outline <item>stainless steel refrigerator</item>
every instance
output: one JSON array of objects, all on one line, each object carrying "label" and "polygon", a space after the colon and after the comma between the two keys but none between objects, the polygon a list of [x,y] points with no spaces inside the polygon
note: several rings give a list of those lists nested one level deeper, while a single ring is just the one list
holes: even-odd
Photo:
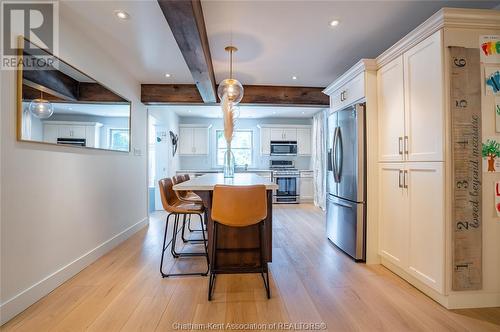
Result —
[{"label": "stainless steel refrigerator", "polygon": [[326,226],[328,239],[334,244],[357,261],[366,261],[366,149],[365,126],[365,104],[357,104],[332,113],[328,116],[327,143],[328,160],[327,175],[327,217]]}]

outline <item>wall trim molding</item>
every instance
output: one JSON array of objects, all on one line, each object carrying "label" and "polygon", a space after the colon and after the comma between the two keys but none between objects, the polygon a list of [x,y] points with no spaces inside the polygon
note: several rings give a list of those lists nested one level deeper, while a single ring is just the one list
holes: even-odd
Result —
[{"label": "wall trim molding", "polygon": [[350,81],[355,77],[365,71],[375,71],[377,68],[376,60],[372,59],[361,59],[354,65],[327,87],[323,91],[324,94],[330,95],[338,89],[340,88]]},{"label": "wall trim molding", "polygon": [[23,311],[75,275],[102,256],[143,228],[149,223],[149,218],[147,217],[127,228],[76,259],[34,284],[8,300],[0,304],[0,325],[2,325]]},{"label": "wall trim molding", "polygon": [[454,292],[447,291],[447,295],[441,294],[426,285],[419,280],[381,256],[381,264],[388,267],[391,271],[395,273],[420,291],[428,296],[443,306],[448,309],[456,309],[479,308],[496,307],[500,307],[500,293],[496,292],[478,291]]},{"label": "wall trim molding", "polygon": [[377,68],[380,68],[437,31],[443,28],[456,28],[479,29],[497,29],[500,24],[500,14],[497,10],[474,9],[448,8],[443,8],[437,12],[397,42],[376,58]]}]

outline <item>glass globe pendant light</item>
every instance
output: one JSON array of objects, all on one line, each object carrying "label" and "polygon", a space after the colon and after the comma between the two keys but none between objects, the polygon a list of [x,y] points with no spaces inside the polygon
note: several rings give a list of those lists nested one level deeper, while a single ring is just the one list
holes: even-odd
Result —
[{"label": "glass globe pendant light", "polygon": [[53,109],[53,105],[48,100],[44,99],[43,98],[43,93],[41,90],[41,97],[36,99],[32,100],[29,105],[29,111],[36,117],[42,119],[46,119],[52,116],[54,110]]},{"label": "glass globe pendant light", "polygon": [[237,48],[233,46],[228,46],[224,49],[230,53],[230,77],[224,80],[219,84],[217,94],[218,92],[218,97],[222,100],[225,95],[233,105],[237,104],[243,99],[244,89],[241,83],[237,80],[232,78],[233,70],[232,66],[233,60],[233,52],[237,52]]}]

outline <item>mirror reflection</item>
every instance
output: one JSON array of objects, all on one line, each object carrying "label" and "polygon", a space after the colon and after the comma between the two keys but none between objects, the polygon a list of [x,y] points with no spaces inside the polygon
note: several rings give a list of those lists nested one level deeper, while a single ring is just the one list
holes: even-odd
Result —
[{"label": "mirror reflection", "polygon": [[121,151],[130,151],[130,102],[57,57],[42,50],[27,40],[23,40],[24,46],[22,57],[22,68],[18,72],[19,86],[19,131],[18,135],[20,140],[40,142],[54,144]]}]

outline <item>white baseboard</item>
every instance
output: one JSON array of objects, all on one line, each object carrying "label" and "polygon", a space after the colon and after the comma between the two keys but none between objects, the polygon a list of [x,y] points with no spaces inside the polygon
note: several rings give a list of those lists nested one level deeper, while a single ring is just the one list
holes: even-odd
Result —
[{"label": "white baseboard", "polygon": [[390,270],[404,279],[409,283],[434,300],[439,303],[444,307],[448,309],[484,308],[487,307],[496,307],[500,306],[500,293],[496,293],[481,291],[474,291],[452,292],[446,295],[437,292],[421,282],[409,274],[405,271],[382,257],[381,263]]},{"label": "white baseboard", "polygon": [[0,305],[0,325],[4,324],[15,316],[23,311],[56,288],[115,247],[148,224],[149,219],[145,218],[104,242],[98,246],[46,277]]}]

